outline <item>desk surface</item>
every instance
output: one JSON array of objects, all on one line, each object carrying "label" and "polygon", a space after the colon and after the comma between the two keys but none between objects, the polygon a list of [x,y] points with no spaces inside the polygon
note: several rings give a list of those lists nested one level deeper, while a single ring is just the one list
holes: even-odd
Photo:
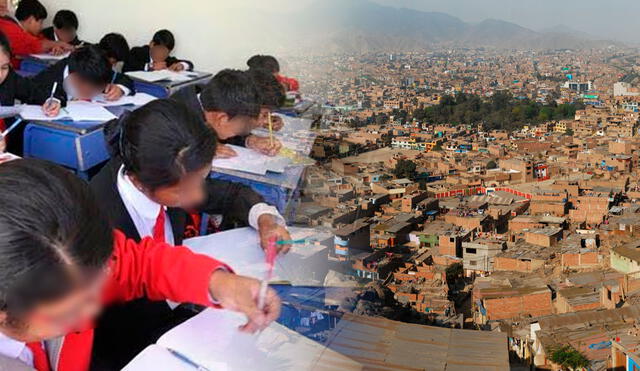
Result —
[{"label": "desk surface", "polygon": [[182,86],[186,86],[202,81],[203,83],[213,77],[213,74],[207,72],[191,71],[190,74],[194,74],[192,79],[185,81],[175,82],[164,80],[159,81],[155,82],[151,82],[136,78],[132,76],[126,75],[136,82],[154,85],[161,86],[167,89],[174,89],[179,88]]},{"label": "desk surface", "polygon": [[[105,122],[85,121],[56,120],[58,121],[43,121],[29,122],[29,124],[34,124],[71,132],[82,135],[92,132],[101,128],[107,123]],[[118,117],[127,111],[133,110],[136,107],[130,106],[114,106],[105,108]]]}]

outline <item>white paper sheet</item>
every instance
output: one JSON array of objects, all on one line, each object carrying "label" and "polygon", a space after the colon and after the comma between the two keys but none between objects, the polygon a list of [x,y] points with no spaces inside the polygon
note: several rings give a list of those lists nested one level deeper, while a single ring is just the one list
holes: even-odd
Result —
[{"label": "white paper sheet", "polygon": [[103,95],[96,97],[93,102],[104,107],[119,106],[129,105],[138,106],[142,106],[147,104],[153,101],[158,99],[158,98],[146,93],[137,93],[132,96],[123,96],[118,100],[114,101],[110,101],[106,100]]},{"label": "white paper sheet", "polygon": [[31,58],[32,57],[43,60],[51,60],[58,61],[69,57],[70,53],[66,53],[61,55],[54,55],[46,53],[42,54],[31,54]]},{"label": "white paper sheet", "polygon": [[61,120],[84,121],[88,121],[105,122],[117,118],[117,117],[100,105],[89,102],[72,101],[68,103],[67,107],[61,110],[58,116],[52,117],[47,116],[42,110],[42,106],[30,105],[22,105],[20,109],[20,115],[24,120],[33,121],[54,121]]},{"label": "white paper sheet", "polygon": [[287,167],[293,162],[289,159],[281,156],[276,156],[272,157],[261,154],[253,150],[242,147],[231,145],[227,145],[237,153],[236,157],[224,159],[214,159],[212,166],[222,169],[241,171],[254,174],[264,175],[268,172],[283,173]]},{"label": "white paper sheet", "polygon": [[168,70],[161,70],[159,71],[139,71],[127,72],[127,75],[133,78],[144,81],[149,82],[169,81],[174,82],[181,82],[188,81],[198,76],[192,72],[185,71],[181,72],[176,72]]}]

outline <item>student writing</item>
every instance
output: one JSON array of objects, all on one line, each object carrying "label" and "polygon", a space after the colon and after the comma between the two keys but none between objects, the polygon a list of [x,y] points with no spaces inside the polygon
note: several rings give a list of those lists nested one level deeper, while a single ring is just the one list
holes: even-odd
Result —
[{"label": "student writing", "polygon": [[57,115],[61,107],[65,106],[69,100],[91,100],[102,94],[109,100],[116,100],[125,95],[135,94],[133,87],[114,83],[114,71],[103,51],[95,46],[86,46],[76,50],[67,58],[60,61],[36,75],[33,79],[40,89],[49,89],[57,83],[57,88],[54,94],[56,102],[48,102],[45,112],[53,116]]},{"label": "student writing", "polygon": [[37,0],[21,0],[15,12],[15,17],[7,16],[0,18],[0,30],[6,35],[10,42],[15,56],[12,62],[15,68],[19,68],[20,59],[31,54],[47,53],[60,54],[73,50],[73,46],[67,43],[60,41],[52,41],[39,37],[42,29],[43,22],[47,17],[47,9]]},{"label": "student writing", "polygon": [[60,41],[74,46],[78,46],[82,44],[77,35],[79,24],[78,18],[74,12],[69,10],[60,10],[55,15],[53,21],[53,25],[42,30],[41,35],[45,39],[53,41]]},{"label": "student writing", "polygon": [[175,47],[175,39],[173,34],[167,30],[161,30],[155,33],[149,45],[142,46],[131,49],[130,57],[124,68],[124,72],[137,71],[149,71],[169,69],[176,72],[186,70],[190,71],[193,70],[193,63],[185,60],[180,60],[170,55]]},{"label": "student writing", "polygon": [[[199,228],[199,223],[193,223],[192,213],[221,214],[223,222],[220,228],[237,225],[250,225],[258,231],[262,246],[266,248],[270,239],[289,240],[289,234],[284,226],[284,220],[275,208],[266,204],[261,196],[250,188],[242,185],[208,178],[216,146],[215,134],[198,117],[179,102],[166,99],[152,102],[117,120],[108,123],[105,130],[114,156],[92,180],[90,185],[113,224],[130,238],[137,240],[149,236],[170,244],[180,244],[188,231]],[[154,335],[160,335],[175,318],[186,314],[173,312],[165,302],[151,302],[143,300],[106,312],[101,322],[105,325],[97,333],[97,349],[103,358],[118,362],[110,367],[120,368],[154,340]],[[125,339],[118,339],[123,330],[130,335]]]},{"label": "student writing", "polygon": [[102,306],[128,301],[145,296],[158,300],[166,299],[221,307],[247,314],[248,321],[240,330],[250,332],[262,330],[279,315],[280,301],[273,290],[268,291],[266,307],[259,311],[255,299],[260,288],[259,281],[233,274],[225,264],[208,257],[195,254],[182,247],[175,247],[147,238],[138,243],[127,239],[121,232],[113,230],[106,215],[102,213],[87,185],[65,169],[38,160],[18,160],[0,165],[0,204],[4,206],[0,218],[0,304],[0,370],[35,370],[89,371],[93,338],[92,322]]},{"label": "student writing", "polygon": [[121,73],[124,62],[128,60],[130,51],[129,45],[126,39],[123,35],[116,33],[109,33],[104,36],[97,45],[105,54],[113,70],[116,75],[113,84],[123,86],[129,89],[129,95],[135,92],[135,83],[126,74]]},{"label": "student writing", "polygon": [[[233,140],[235,144],[243,146],[265,154],[270,154],[279,143],[272,144],[267,136],[263,138],[251,135],[251,131],[257,126],[261,110],[261,97],[253,79],[247,72],[227,69],[219,72],[202,88],[192,86],[180,90],[170,98],[184,103],[193,111],[198,113],[216,133],[221,142]],[[232,157],[236,155],[234,151],[225,146],[221,146],[216,156],[225,157]],[[245,138],[238,142],[237,137]]]}]

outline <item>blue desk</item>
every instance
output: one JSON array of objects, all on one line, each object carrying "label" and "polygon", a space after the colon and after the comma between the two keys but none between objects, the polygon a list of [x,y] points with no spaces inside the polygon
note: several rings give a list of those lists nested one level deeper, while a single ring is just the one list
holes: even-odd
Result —
[{"label": "blue desk", "polygon": [[[89,179],[89,170],[106,161],[110,158],[105,141],[103,129],[105,123],[97,122],[83,122],[61,121],[44,122],[31,122],[26,125],[24,133],[24,157],[43,159],[64,166],[73,170],[81,177],[85,179]],[[109,107],[108,109],[117,116],[121,115],[125,110],[133,109],[133,107]]]},{"label": "blue desk", "polygon": [[188,81],[180,82],[160,81],[151,83],[131,77],[134,81],[136,92],[143,92],[159,98],[166,98],[183,88],[193,85],[202,84],[206,84],[213,76],[211,73],[195,72],[189,72],[194,74],[194,78]]},{"label": "blue desk", "polygon": [[33,57],[30,56],[23,59],[20,65],[20,71],[21,75],[26,76],[31,76],[35,75],[58,62],[57,60],[46,60]]},{"label": "blue desk", "polygon": [[268,173],[264,176],[251,174],[238,171],[223,169],[215,169],[211,174],[212,178],[243,184],[251,187],[258,193],[263,196],[268,203],[277,207],[281,214],[288,219],[286,215],[288,205],[296,196],[300,182],[304,173],[305,166],[292,166],[287,168],[285,172],[281,174],[275,173]]}]

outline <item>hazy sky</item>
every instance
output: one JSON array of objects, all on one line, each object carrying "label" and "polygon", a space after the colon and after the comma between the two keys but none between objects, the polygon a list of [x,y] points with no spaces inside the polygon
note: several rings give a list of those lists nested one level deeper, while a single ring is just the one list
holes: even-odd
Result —
[{"label": "hazy sky", "polygon": [[422,10],[443,12],[460,18],[465,21],[476,22],[489,18],[505,20],[536,30],[553,27],[559,25],[564,25],[589,34],[606,38],[613,38],[623,41],[640,42],[640,23],[638,19],[640,12],[640,1],[636,0],[480,0],[374,0],[381,4]]}]

